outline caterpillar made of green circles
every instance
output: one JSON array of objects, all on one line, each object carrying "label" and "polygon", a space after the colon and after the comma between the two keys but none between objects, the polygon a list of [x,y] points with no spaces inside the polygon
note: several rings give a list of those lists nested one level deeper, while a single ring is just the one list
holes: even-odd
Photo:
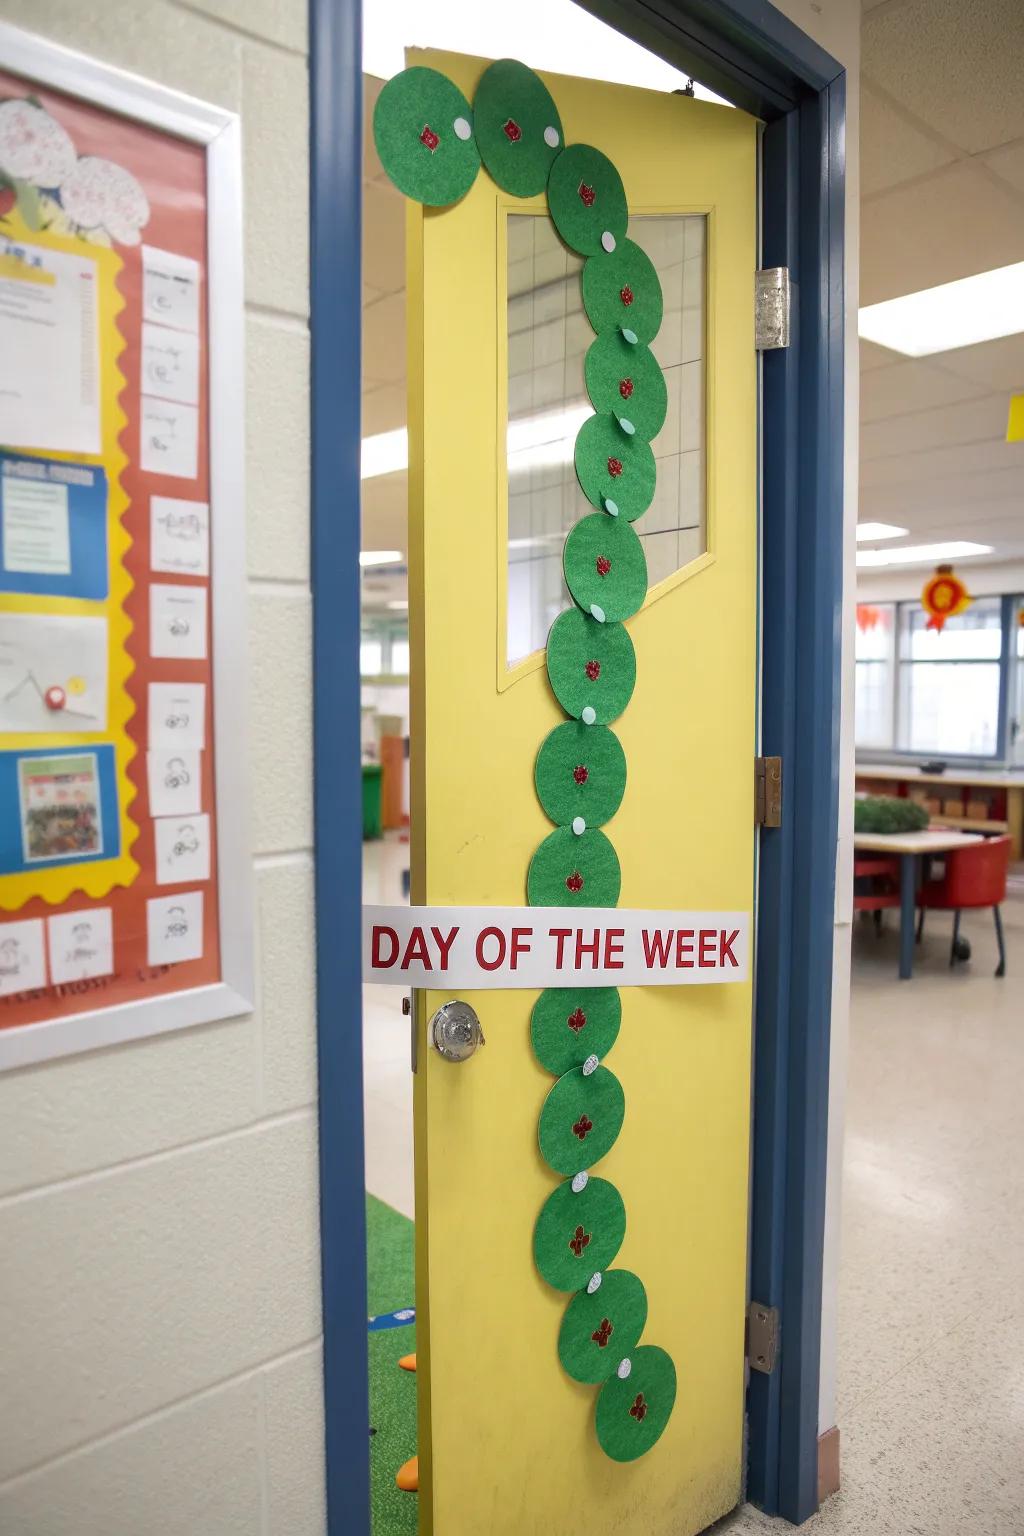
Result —
[{"label": "caterpillar made of green circles", "polygon": [[[465,196],[483,164],[500,188],[519,197],[547,193],[549,212],[563,243],[585,258],[582,276],[583,307],[597,335],[585,358],[585,383],[594,412],[581,426],[575,445],[575,469],[583,494],[596,510],[578,521],[566,538],[562,569],[575,606],[558,616],[549,634],[546,657],[549,685],[569,719],[549,733],[536,758],[535,781],[540,804],[556,828],[535,851],[527,876],[527,902],[540,906],[616,906],[621,871],[614,847],[600,828],[619,808],[626,782],[625,755],[610,725],[629,703],[635,680],[635,654],[623,621],[640,610],[648,588],[644,549],[631,524],[648,509],[654,496],[656,467],[651,441],[666,420],[665,378],[649,347],[662,322],[663,300],[657,273],[646,254],[626,237],[628,210],[621,178],[607,156],[587,144],[565,145],[557,107],[542,80],[521,63],[503,59],[487,67],[471,106],[453,81],[428,67],[409,68],[386,83],[375,106],[374,137],[384,169],[403,194],[430,206],[446,206]],[[602,1060],[616,1040],[621,1018],[620,994],[615,988],[545,989],[531,1013],[531,1041],[539,1063],[557,1077],[540,1112],[539,1145],[547,1164],[565,1178],[543,1205],[534,1230],[534,1261],[546,1283],[571,1295],[558,1336],[559,1359],[573,1380],[599,1385],[595,1430],[603,1451],[614,1460],[631,1461],[655,1445],[668,1422],[676,1396],[676,1370],[664,1349],[639,1343],[648,1313],[642,1280],[627,1270],[610,1268],[626,1234],[625,1206],[614,1185],[587,1172],[618,1138],[624,1115],[624,1089]]]}]

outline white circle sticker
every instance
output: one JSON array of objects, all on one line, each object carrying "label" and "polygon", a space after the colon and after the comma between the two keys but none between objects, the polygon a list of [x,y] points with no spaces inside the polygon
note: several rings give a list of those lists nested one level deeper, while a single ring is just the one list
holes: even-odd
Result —
[{"label": "white circle sticker", "polygon": [[601,243],[604,250],[609,253],[615,252],[616,242],[614,235],[607,230],[602,233],[601,239]]},{"label": "white circle sticker", "polygon": [[456,136],[461,140],[466,141],[471,137],[472,131],[470,123],[463,117],[459,117],[454,120],[453,126]]},{"label": "white circle sticker", "polygon": [[552,148],[556,148],[560,141],[558,130],[554,126],[549,126],[545,128],[543,136],[546,144]]}]

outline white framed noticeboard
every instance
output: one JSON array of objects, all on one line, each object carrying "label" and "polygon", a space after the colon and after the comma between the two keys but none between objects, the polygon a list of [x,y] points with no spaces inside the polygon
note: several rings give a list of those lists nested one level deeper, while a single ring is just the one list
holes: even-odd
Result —
[{"label": "white framed noticeboard", "polygon": [[0,1070],[249,1012],[253,1000],[252,879],[248,845],[244,516],[244,339],[240,126],[236,116],[0,23]]}]

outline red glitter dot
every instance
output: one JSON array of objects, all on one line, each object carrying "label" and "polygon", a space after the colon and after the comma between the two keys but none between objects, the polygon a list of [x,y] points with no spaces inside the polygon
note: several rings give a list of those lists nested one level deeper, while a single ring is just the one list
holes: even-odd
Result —
[{"label": "red glitter dot", "polygon": [[579,197],[586,207],[592,207],[595,201],[596,195],[595,188],[581,181],[578,190]]},{"label": "red glitter dot", "polygon": [[503,131],[511,143],[516,143],[520,141],[522,136],[522,131],[520,126],[511,118],[503,124]]},{"label": "red glitter dot", "polygon": [[580,892],[585,884],[582,876],[578,871],[574,871],[566,878],[565,883],[566,887],[571,893],[576,894]]},{"label": "red glitter dot", "polygon": [[567,1025],[577,1036],[586,1025],[587,1019],[586,1015],[582,1008],[578,1007],[568,1016],[566,1021]]},{"label": "red glitter dot", "polygon": [[432,152],[438,147],[439,141],[439,136],[427,125],[425,125],[419,137],[420,142]]},{"label": "red glitter dot", "polygon": [[621,476],[623,469],[622,463],[618,458],[612,457],[607,460],[607,466],[609,475],[614,478]]},{"label": "red glitter dot", "polygon": [[634,295],[632,289],[626,284],[620,291],[620,299],[623,305],[629,307],[634,301]]},{"label": "red glitter dot", "polygon": [[610,573],[611,567],[611,562],[606,556],[602,555],[597,557],[595,564],[598,574],[603,577]]},{"label": "red glitter dot", "polygon": [[622,378],[619,384],[619,393],[624,400],[629,399],[634,391],[634,384],[631,378]]},{"label": "red glitter dot", "polygon": [[573,771],[573,777],[577,785],[582,785],[587,782],[589,775],[589,769],[584,765],[577,765]]},{"label": "red glitter dot", "polygon": [[601,665],[599,661],[595,659],[587,660],[585,667],[585,671],[587,678],[591,681],[595,681],[599,678],[601,671]]}]

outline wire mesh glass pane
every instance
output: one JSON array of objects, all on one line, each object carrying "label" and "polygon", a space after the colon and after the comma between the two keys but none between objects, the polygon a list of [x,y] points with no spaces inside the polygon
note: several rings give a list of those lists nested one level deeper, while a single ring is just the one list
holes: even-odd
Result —
[{"label": "wire mesh glass pane", "polygon": [[[508,538],[507,663],[509,667],[544,646],[551,622],[570,601],[562,576],[561,552],[568,529],[592,509],[579,488],[572,463],[578,427],[592,413],[584,383],[584,356],[595,336],[581,304],[581,259],[564,248],[548,217],[516,214],[508,217]],[[665,298],[664,320],[651,348],[665,374],[669,404],[665,427],[653,442],[658,472],[654,503],[635,528],[644,543],[651,587],[706,551],[705,354],[706,216],[658,215],[631,219],[628,235],[647,252],[658,271]]]}]

